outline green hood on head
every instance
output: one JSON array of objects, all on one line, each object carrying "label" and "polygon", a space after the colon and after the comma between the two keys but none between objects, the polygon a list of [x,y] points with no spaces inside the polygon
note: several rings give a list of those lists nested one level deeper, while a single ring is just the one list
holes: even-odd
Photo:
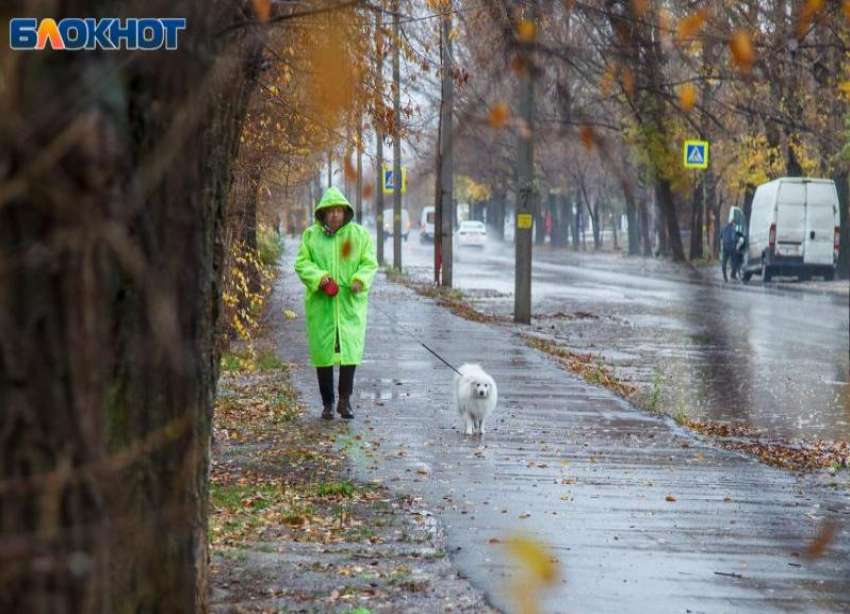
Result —
[{"label": "green hood on head", "polygon": [[324,224],[323,214],[323,210],[333,206],[345,206],[345,224],[349,223],[353,218],[355,213],[353,208],[339,189],[335,187],[329,187],[324,193],[315,210],[315,214],[316,222],[320,224]]}]

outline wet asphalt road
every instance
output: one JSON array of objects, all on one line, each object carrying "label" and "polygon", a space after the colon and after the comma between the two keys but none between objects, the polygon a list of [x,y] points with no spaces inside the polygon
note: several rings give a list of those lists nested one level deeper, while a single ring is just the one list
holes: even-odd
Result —
[{"label": "wet asphalt road", "polygon": [[[371,309],[366,355],[356,379],[356,421],[347,426],[335,422],[326,428],[338,430],[340,444],[349,447],[357,476],[421,498],[423,507],[439,515],[445,526],[453,560],[500,607],[511,612],[508,587],[517,567],[496,541],[517,533],[533,535],[547,544],[560,562],[562,575],[557,585],[543,596],[545,613],[661,613],[850,612],[850,499],[846,493],[760,464],[745,456],[708,447],[667,419],[645,414],[610,393],[587,385],[537,352],[520,344],[511,330],[462,320],[405,289],[379,280],[370,300],[394,321]],[[421,337],[451,362],[479,361],[499,382],[500,404],[483,442],[462,438],[449,400],[451,373],[399,330],[403,327]],[[308,363],[299,282],[288,272],[277,289],[279,305],[299,313],[297,320],[282,322],[277,345],[284,359],[303,366]],[[842,523],[825,557],[811,561],[800,556],[827,517]],[[294,380],[317,419],[320,405],[314,371],[305,366],[295,369]]]},{"label": "wet asphalt road", "polygon": [[[654,392],[660,406],[669,413],[685,412],[689,417],[736,422],[766,429],[771,435],[850,441],[850,285],[846,282],[782,283],[764,287],[757,276],[748,287],[736,282],[724,284],[718,269],[690,275],[665,262],[614,255],[582,254],[536,246],[532,288],[534,329],[554,337],[571,349],[600,355],[615,368],[618,375],[639,385],[645,399]],[[471,293],[481,310],[512,316],[514,246],[490,243],[484,251],[471,248],[461,249],[455,267],[455,287]],[[432,279],[433,244],[422,244],[415,232],[405,246],[403,265],[414,275]]]}]

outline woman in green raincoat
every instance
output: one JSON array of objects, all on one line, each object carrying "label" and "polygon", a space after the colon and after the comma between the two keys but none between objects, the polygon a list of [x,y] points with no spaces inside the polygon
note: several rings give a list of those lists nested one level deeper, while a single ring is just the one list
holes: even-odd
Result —
[{"label": "woman in green raincoat", "polygon": [[340,364],[337,411],[345,420],[354,418],[350,402],[356,365],[360,364],[363,354],[367,317],[367,294],[378,268],[371,236],[364,227],[353,222],[354,210],[341,192],[336,187],[330,187],[325,192],[315,211],[315,223],[304,231],[295,264],[295,270],[305,286],[305,313],[311,364],[316,367],[323,407],[322,418],[333,419],[334,387],[333,365]]}]

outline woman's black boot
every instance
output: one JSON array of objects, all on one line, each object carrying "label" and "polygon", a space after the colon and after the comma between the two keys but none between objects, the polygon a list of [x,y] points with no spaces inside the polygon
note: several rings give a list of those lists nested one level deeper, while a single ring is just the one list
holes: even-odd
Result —
[{"label": "woman's black boot", "polygon": [[337,410],[341,417],[346,420],[350,420],[354,418],[354,415],[351,406],[350,401],[350,397],[346,397],[340,396],[338,403]]},{"label": "woman's black boot", "polygon": [[323,406],[323,411],[321,415],[322,419],[329,420],[333,420],[333,402],[329,403],[325,403]]}]

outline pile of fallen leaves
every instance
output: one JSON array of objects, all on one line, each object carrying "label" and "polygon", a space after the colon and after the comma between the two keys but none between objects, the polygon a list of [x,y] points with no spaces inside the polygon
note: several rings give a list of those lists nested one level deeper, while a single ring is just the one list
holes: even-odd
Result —
[{"label": "pile of fallen leaves", "polygon": [[535,316],[535,319],[540,320],[554,319],[563,320],[599,320],[601,316],[584,311],[578,311],[570,313],[561,311],[549,314],[540,314]]},{"label": "pile of fallen leaves", "polygon": [[558,345],[556,341],[531,335],[523,334],[522,339],[525,344],[557,358],[560,365],[564,368],[580,376],[589,383],[600,386],[626,397],[635,392],[636,387],[617,378],[598,358],[590,354],[577,353]]},{"label": "pile of fallen leaves", "polygon": [[339,479],[339,469],[345,458],[334,442],[336,430],[317,428],[314,423],[297,420],[304,410],[297,404],[297,392],[291,387],[287,364],[250,372],[229,372],[222,375],[214,419],[214,442],[211,481],[210,538],[214,549],[237,547],[240,543],[281,539],[330,543],[345,541],[358,531],[361,523],[356,519],[357,504],[378,499],[380,495],[373,490]]},{"label": "pile of fallen leaves", "polygon": [[387,279],[410,288],[421,295],[434,299],[437,304],[447,308],[454,314],[468,320],[484,323],[502,323],[511,321],[507,317],[487,313],[477,310],[468,298],[457,290],[416,281],[407,275],[387,271]]},{"label": "pile of fallen leaves", "polygon": [[846,442],[769,439],[760,431],[752,427],[698,420],[684,420],[683,425],[706,436],[725,448],[752,454],[768,465],[796,471],[812,470],[828,468],[847,468],[850,463],[850,443]]}]

